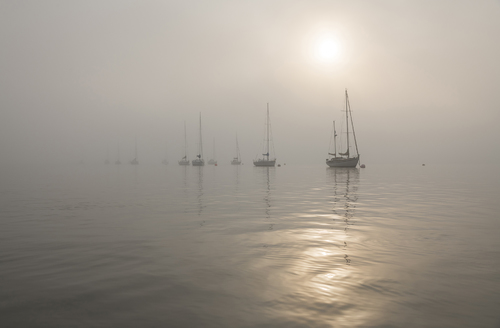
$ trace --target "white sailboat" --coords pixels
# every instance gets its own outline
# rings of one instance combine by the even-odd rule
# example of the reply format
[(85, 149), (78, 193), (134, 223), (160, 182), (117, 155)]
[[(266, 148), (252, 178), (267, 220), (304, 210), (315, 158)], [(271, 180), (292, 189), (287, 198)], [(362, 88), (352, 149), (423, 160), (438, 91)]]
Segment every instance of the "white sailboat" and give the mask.
[[(342, 153), (342, 150), (337, 153), (337, 143), (336, 138), (337, 136), (335, 128), (335, 121), (334, 124), (334, 153), (328, 153), (330, 157), (326, 160), (326, 164), (331, 167), (356, 167), (359, 161), (359, 155), (357, 143), (352, 117), (348, 94), (346, 88), (345, 93), (346, 131), (346, 148)], [(351, 156), (350, 149), (351, 148), (350, 141), (350, 137), (349, 126), (351, 126), (353, 136), (355, 144), (355, 152), (354, 156)]]
[(204, 166), (205, 163), (203, 157), (202, 135), (201, 122), (201, 112), (200, 114), (200, 122), (199, 135), (198, 154), (196, 159), (192, 160), (192, 165), (195, 166)]
[(269, 108), (269, 104), (267, 104), (267, 113), (266, 128), (265, 149), (265, 153), (263, 154), (263, 158), (258, 159), (253, 161), (254, 166), (261, 166), (266, 167), (275, 166), (276, 160), (276, 158), (271, 159), (270, 156), (270, 129)]
[(237, 136), (236, 137), (236, 155), (231, 162), (232, 165), (241, 165), (241, 160)]
[(184, 121), (184, 157), (180, 160), (178, 162), (179, 165), (188, 166), (190, 165), (190, 162), (188, 158), (187, 157), (187, 144), (186, 129), (186, 125)]
[(215, 158), (216, 158), (215, 155), (215, 139), (214, 137), (213, 144), (213, 155), (212, 160), (211, 158), (208, 162), (209, 165), (217, 165), (217, 162)]

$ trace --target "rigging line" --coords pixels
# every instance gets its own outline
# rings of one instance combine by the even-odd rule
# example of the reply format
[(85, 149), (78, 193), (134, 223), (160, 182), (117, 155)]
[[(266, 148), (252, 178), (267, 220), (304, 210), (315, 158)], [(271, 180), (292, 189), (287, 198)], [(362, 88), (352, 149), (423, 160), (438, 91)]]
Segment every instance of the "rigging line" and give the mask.
[(345, 119), (342, 114), (340, 127), (339, 138), (340, 136), (339, 145), (340, 143), (339, 152), (344, 152), (348, 150), (344, 150), (345, 136), (346, 135), (345, 128)]
[(330, 152), (331, 148), (332, 138), (334, 131), (334, 127), (335, 121), (333, 121), (333, 123), (331, 131), (330, 139), (328, 148), (328, 152)]
[(274, 144), (274, 139), (272, 131), (272, 126), (270, 122), (270, 119), (269, 121), (269, 125), (270, 137), (270, 141), (271, 145), (272, 153), (274, 156), (275, 159), (276, 157), (276, 156)]
[(350, 106), (350, 101), (349, 103), (349, 110), (351, 123), (353, 136), (354, 138), (356, 150), (356, 155), (359, 156), (358, 146), (357, 145), (357, 141), (354, 128), (352, 116), (352, 112)]

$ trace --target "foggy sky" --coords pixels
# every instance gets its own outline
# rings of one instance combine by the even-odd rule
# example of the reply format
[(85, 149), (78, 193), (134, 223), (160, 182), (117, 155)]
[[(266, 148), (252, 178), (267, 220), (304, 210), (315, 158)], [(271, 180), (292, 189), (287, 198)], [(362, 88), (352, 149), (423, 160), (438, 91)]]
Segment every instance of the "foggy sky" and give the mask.
[[(500, 2), (491, 0), (390, 1), (117, 1), (0, 1), (0, 166), (10, 166), (25, 162), (103, 162), (108, 148), (110, 160), (114, 161), (118, 142), (123, 163), (133, 158), (134, 139), (137, 137), (140, 163), (159, 163), (166, 155), (173, 166), (183, 155), (183, 125), (186, 121), (190, 159), (195, 158), (199, 116), (202, 112), (205, 160), (211, 157), (214, 137), (219, 164), (228, 164), (235, 154), (235, 136), (237, 132), (243, 161), (247, 164), (261, 152), (266, 106), (269, 102), (274, 142), (278, 163), (325, 164), (333, 120), (341, 121), (345, 87), (349, 92), (362, 163), (384, 165), (408, 163), (463, 163), (473, 165), (480, 159), (491, 164), (500, 159), (500, 91)], [(341, 46), (342, 59), (328, 65), (310, 60), (311, 47), (319, 31), (325, 28), (334, 32)]]

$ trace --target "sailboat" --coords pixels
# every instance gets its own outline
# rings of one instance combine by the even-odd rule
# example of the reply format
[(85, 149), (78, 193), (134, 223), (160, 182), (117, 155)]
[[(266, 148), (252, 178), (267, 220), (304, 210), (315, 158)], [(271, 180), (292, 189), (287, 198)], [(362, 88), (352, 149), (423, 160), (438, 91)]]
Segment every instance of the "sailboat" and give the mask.
[(138, 165), (139, 163), (137, 157), (138, 159), (137, 150), (137, 137), (135, 140), (135, 155), (134, 159), (130, 161), (130, 164), (134, 165)]
[(240, 165), (241, 163), (240, 152), (239, 150), (238, 139), (236, 135), (236, 155), (231, 162), (232, 165)]
[(196, 159), (192, 160), (192, 165), (195, 166), (204, 166), (205, 163), (203, 157), (202, 137), (201, 120), (201, 112), (200, 114), (200, 122), (199, 135), (198, 154)]
[(215, 139), (214, 137), (213, 144), (213, 155), (212, 160), (211, 158), (208, 162), (209, 165), (216, 165), (217, 163), (217, 161), (215, 159)]
[(179, 165), (188, 166), (190, 165), (190, 162), (187, 157), (187, 145), (186, 128), (186, 124), (184, 121), (184, 157), (180, 160), (178, 162)]
[[(357, 143), (352, 117), (352, 116), (347, 89), (345, 91), (345, 109), (346, 115), (345, 119), (346, 123), (346, 148), (344, 152), (339, 151), (337, 154), (337, 143), (336, 138), (337, 136), (335, 128), (335, 121), (334, 124), (334, 153), (328, 153), (330, 157), (326, 160), (326, 164), (331, 167), (356, 167), (359, 161), (359, 155)], [(355, 145), (355, 152), (354, 156), (351, 156), (350, 149), (350, 137), (349, 126), (351, 126), (353, 136)]]
[(267, 152), (263, 154), (263, 158), (258, 159), (253, 161), (254, 166), (262, 166), (266, 167), (275, 166), (276, 159), (270, 159), (270, 152), (269, 154), (270, 146), (270, 130), (269, 109), (269, 104), (267, 104), (267, 116), (266, 127), (266, 131), (265, 148), (265, 152)]

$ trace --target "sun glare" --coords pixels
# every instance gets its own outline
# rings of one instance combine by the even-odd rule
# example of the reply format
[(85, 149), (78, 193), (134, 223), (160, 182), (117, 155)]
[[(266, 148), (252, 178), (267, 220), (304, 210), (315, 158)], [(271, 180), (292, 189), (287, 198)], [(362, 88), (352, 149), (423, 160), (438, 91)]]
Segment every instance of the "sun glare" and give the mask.
[(331, 70), (338, 70), (344, 68), (348, 61), (349, 46), (346, 43), (345, 33), (339, 26), (335, 26), (330, 23), (320, 22), (312, 26), (304, 35), (304, 57), (314, 70), (318, 70), (322, 72), (331, 72)]
[(325, 63), (332, 63), (338, 61), (340, 56), (340, 46), (337, 40), (332, 37), (327, 36), (323, 36), (317, 40), (314, 51), (316, 60)]

